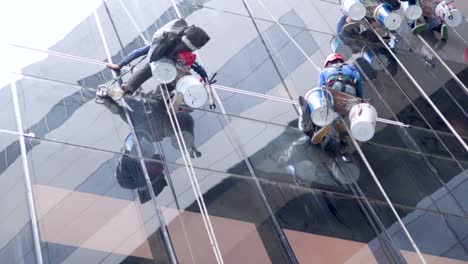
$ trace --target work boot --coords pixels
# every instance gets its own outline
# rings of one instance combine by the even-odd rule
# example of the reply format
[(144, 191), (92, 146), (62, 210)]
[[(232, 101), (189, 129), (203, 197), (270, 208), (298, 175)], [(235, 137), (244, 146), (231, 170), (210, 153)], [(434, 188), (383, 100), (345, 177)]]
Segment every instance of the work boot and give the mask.
[(299, 96), (298, 102), (300, 107), (300, 111), (298, 121), (298, 129), (304, 132), (306, 127), (306, 123), (304, 119), (304, 116), (306, 112), (306, 109), (305, 100), (303, 96)]
[(303, 96), (299, 96), (299, 100), (298, 100), (301, 110), (301, 112), (299, 116), (298, 128), (303, 132), (307, 132), (313, 129), (312, 122), (310, 118), (310, 112), (304, 97)]
[(412, 28), (412, 33), (416, 35), (418, 35), (427, 30), (428, 28), (428, 24), (424, 23), (420, 23), (422, 24), (417, 25)]
[(112, 88), (107, 91), (107, 96), (111, 97), (113, 100), (117, 101), (122, 99), (128, 92), (127, 87), (123, 85), (122, 87), (118, 87)]
[(442, 24), (441, 29), (441, 40), (446, 41), (448, 40), (448, 26), (446, 24)]
[(313, 135), (311, 141), (314, 144), (320, 144), (325, 137), (327, 135), (331, 132), (332, 128), (332, 124), (329, 124), (316, 130)]
[(301, 108), (303, 116), (305, 114), (307, 114), (308, 110), (307, 106), (307, 102), (306, 102), (304, 97), (303, 96), (299, 96), (298, 102)]

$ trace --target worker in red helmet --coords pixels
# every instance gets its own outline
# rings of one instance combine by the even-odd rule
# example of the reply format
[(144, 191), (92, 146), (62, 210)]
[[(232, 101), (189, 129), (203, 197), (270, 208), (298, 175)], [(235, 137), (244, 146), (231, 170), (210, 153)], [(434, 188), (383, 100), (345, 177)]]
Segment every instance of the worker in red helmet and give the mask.
[[(345, 63), (345, 60), (341, 54), (333, 53), (326, 58), (324, 65), (324, 69), (321, 71), (317, 87), (321, 87), (325, 86), (337, 91), (352, 95), (357, 97), (362, 98), (362, 86), (360, 73), (356, 67)], [(322, 127), (317, 127), (310, 121), (310, 112), (303, 96), (299, 96), (299, 102), (301, 106), (302, 112), (299, 119), (299, 128), (306, 133), (315, 129), (311, 140), (313, 144), (319, 144), (335, 125), (340, 126), (338, 120), (338, 116), (332, 124)]]
[[(196, 62), (196, 54), (190, 51), (182, 51), (176, 54), (176, 58), (177, 65), (184, 66), (188, 66), (196, 72), (201, 76), (203, 80), (207, 80), (208, 76), (206, 72), (202, 66)], [(149, 45), (133, 50), (132, 52), (122, 59), (122, 60), (119, 64), (115, 64), (109, 63), (106, 66), (111, 69), (118, 71), (125, 66), (135, 59), (146, 55), (150, 49), (150, 45)]]
[(157, 31), (155, 33), (151, 44), (133, 51), (118, 64), (107, 64), (107, 67), (115, 70), (119, 70), (124, 66), (128, 64), (136, 58), (147, 55), (147, 63), (139, 70), (125, 83), (120, 88), (109, 90), (107, 95), (111, 97), (115, 100), (119, 100), (126, 94), (132, 94), (147, 80), (152, 77), (152, 72), (149, 63), (159, 60), (164, 57), (176, 61), (178, 67), (187, 67), (194, 70), (205, 81), (209, 80), (205, 69), (202, 66), (195, 62), (196, 56), (193, 51), (197, 50), (204, 46), (210, 39), (206, 32), (202, 29), (193, 25), (190, 27), (184, 19), (177, 19), (168, 23)]
[(321, 71), (318, 83), (318, 87), (326, 86), (330, 87), (335, 90), (339, 91), (362, 98), (362, 86), (360, 73), (356, 67), (345, 63), (345, 60), (341, 54), (337, 53), (331, 53), (326, 59), (324, 65), (324, 69)]

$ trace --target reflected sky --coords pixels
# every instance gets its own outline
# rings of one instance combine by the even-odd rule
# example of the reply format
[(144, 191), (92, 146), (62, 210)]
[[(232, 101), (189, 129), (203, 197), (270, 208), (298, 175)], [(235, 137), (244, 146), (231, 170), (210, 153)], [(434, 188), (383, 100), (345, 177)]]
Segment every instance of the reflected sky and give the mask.
[[(19, 72), (25, 66), (44, 59), (48, 55), (39, 53), (31, 54), (16, 53), (14, 49), (6, 44), (15, 44), (24, 45), (41, 49), (47, 49), (62, 39), (75, 27), (82, 22), (85, 18), (93, 13), (95, 9), (101, 5), (103, 1), (95, 0), (74, 1), (46, 0), (42, 1), (26, 0), (21, 1), (9, 1), (2, 3), (2, 9), (5, 11), (0, 18), (0, 25), (2, 25), (2, 35), (0, 38), (0, 54), (5, 63), (1, 63), (0, 71), (7, 72)], [(0, 87), (4, 88), (4, 84), (9, 82), (10, 76), (0, 76)]]

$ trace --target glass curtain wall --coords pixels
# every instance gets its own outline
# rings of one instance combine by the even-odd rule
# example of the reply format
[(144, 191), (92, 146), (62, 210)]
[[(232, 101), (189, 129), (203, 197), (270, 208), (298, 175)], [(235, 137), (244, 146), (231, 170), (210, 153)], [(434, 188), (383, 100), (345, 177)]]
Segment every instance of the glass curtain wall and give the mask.
[[(460, 54), (466, 51), (467, 22), (449, 30), (450, 40), (442, 45), (432, 34), (412, 35), (405, 23), (397, 30), (399, 42), (390, 50), (382, 37), (364, 48), (376, 57), (378, 67), (369, 64), (361, 52), (353, 55), (347, 62), (355, 64), (363, 77), (363, 92), (376, 108), (380, 118), (401, 122), (404, 126), (377, 122), (375, 136), (368, 142), (347, 141), (347, 160), (312, 143), (298, 128), (297, 98), (316, 86), (325, 57), (332, 52), (330, 45), (341, 17), (340, 1), (264, 0), (185, 0), (181, 1), (107, 0), (78, 2), (66, 6), (48, 1), (32, 5), (48, 19), (30, 13), (29, 19), (38, 19), (37, 25), (12, 24), (23, 34), (11, 34), (7, 51), (20, 67), (11, 70), (1, 89), (0, 170), (3, 223), (0, 227), (0, 262), (6, 263), (370, 263), (468, 263), (467, 135), (467, 63)], [(167, 87), (150, 78), (135, 95), (117, 101), (96, 99), (96, 89), (101, 85), (113, 87), (126, 82), (148, 63), (146, 59), (137, 59), (119, 75), (106, 67), (106, 63), (118, 63), (135, 49), (148, 45), (154, 33), (168, 22), (179, 18), (203, 28), (212, 39), (197, 53), (197, 60), (211, 75), (217, 72), (214, 93), (215, 110), (207, 105), (196, 109), (183, 104), (175, 114), (166, 101), (154, 96), (155, 91), (163, 93)], [(361, 23), (371, 31), (377, 31), (381, 28), (367, 18)], [(468, 5), (458, 0), (459, 9), (467, 15)], [(51, 28), (50, 35), (36, 36), (42, 28)], [(15, 11), (20, 12), (27, 7), (17, 3)], [(29, 32), (33, 38), (23, 38)]]

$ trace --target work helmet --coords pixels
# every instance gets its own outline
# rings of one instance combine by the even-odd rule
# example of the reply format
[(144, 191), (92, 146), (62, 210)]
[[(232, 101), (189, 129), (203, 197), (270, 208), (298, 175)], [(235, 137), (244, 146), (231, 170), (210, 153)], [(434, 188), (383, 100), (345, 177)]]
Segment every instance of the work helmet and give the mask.
[(184, 66), (188, 66), (188, 67), (192, 66), (195, 62), (197, 55), (190, 51), (182, 51), (177, 53), (176, 58), (178, 64)]
[(341, 54), (337, 53), (333, 53), (331, 54), (326, 58), (325, 62), (324, 67), (326, 67), (332, 62), (338, 60), (342, 62), (345, 62), (345, 60), (343, 56)]

